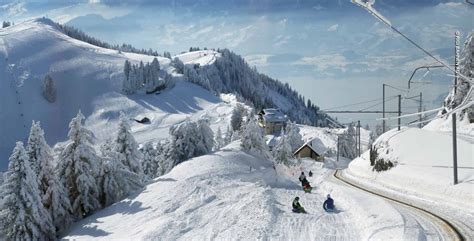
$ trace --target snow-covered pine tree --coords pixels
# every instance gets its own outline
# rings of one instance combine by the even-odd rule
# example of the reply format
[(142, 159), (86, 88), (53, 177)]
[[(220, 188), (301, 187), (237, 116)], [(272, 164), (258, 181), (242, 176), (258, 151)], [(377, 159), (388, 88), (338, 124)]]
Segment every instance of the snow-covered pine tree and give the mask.
[(228, 125), (227, 130), (225, 134), (224, 140), (224, 144), (227, 145), (233, 140), (234, 133), (232, 129), (231, 125)]
[(184, 161), (193, 157), (204, 155), (212, 151), (214, 144), (214, 140), (212, 131), (207, 120), (198, 120), (197, 122), (189, 120), (187, 120), (179, 124), (171, 127), (170, 130), (171, 141), (169, 145), (167, 156), (172, 160), (173, 164), (168, 167), (171, 168)]
[(301, 136), (299, 127), (297, 126), (295, 122), (288, 121), (286, 127), (287, 142), (290, 144), (292, 152), (293, 151), (294, 151), (300, 147), (304, 144)]
[(50, 75), (46, 75), (44, 79), (43, 78), (42, 89), (42, 94), (45, 99), (49, 102), (51, 103), (55, 102), (56, 98), (56, 89), (53, 80)]
[(63, 185), (59, 180), (54, 170), (52, 150), (46, 142), (44, 138), (44, 132), (40, 126), (40, 122), (33, 121), (32, 124), (26, 150), (33, 171), (38, 178), (39, 190), (43, 205), (47, 210), (57, 231), (65, 230), (72, 222), (70, 201), (68, 198), (67, 193)]
[(241, 136), (241, 146), (244, 150), (254, 152), (261, 154), (268, 155), (268, 147), (266, 144), (262, 128), (260, 128), (256, 122), (256, 120), (250, 119), (243, 128)]
[(225, 141), (221, 131), (221, 129), (222, 128), (218, 127), (215, 137), (215, 150), (218, 150), (224, 146), (225, 146)]
[(166, 139), (161, 141), (157, 143), (156, 147), (156, 151), (157, 155), (156, 157), (158, 165), (157, 175), (155, 176), (160, 176), (166, 173), (166, 172), (172, 168), (171, 165), (173, 164), (171, 158), (169, 158), (169, 155), (170, 141)]
[(112, 150), (112, 151), (107, 152), (107, 156), (103, 157), (103, 165), (101, 169), (101, 174), (99, 178), (99, 183), (101, 192), (100, 197), (100, 201), (103, 206), (107, 206), (111, 204), (120, 200), (125, 197), (133, 191), (143, 187), (142, 177), (135, 173), (130, 171), (127, 167), (123, 165), (124, 160), (124, 155), (120, 153), (116, 152)]
[(144, 177), (142, 168), (141, 163), (142, 156), (138, 148), (138, 145), (136, 141), (131, 132), (131, 128), (125, 115), (122, 111), (120, 114), (120, 119), (119, 123), (118, 132), (115, 141), (115, 151), (124, 155), (124, 159), (122, 159), (124, 165), (132, 172)]
[(10, 159), (8, 170), (5, 175), (5, 180), (0, 189), (1, 190), (3, 199), (0, 203), (0, 231), (6, 240), (54, 240), (56, 233), (49, 214), (43, 206), (38, 186), (37, 178), (30, 166), (27, 155), (22, 142), (17, 142)]
[(233, 131), (240, 131), (242, 124), (243, 120), (243, 116), (247, 115), (246, 114), (246, 111), (244, 106), (240, 104), (237, 104), (236, 107), (234, 107), (231, 117), (231, 126)]
[(197, 121), (197, 129), (199, 136), (197, 144), (196, 156), (203, 155), (210, 153), (213, 149), (215, 145), (214, 138), (214, 134), (211, 128), (210, 129), (210, 124), (208, 119), (201, 119)]
[(158, 170), (159, 166), (157, 156), (158, 154), (150, 141), (143, 146), (141, 150), (143, 155), (142, 167), (145, 175), (150, 179), (156, 178)]
[(93, 144), (93, 134), (81, 124), (84, 118), (80, 110), (75, 118), (73, 118), (69, 124), (70, 129), (68, 135), (70, 143), (67, 145), (60, 155), (57, 167), (57, 172), (60, 180), (66, 188), (72, 207), (72, 213), (75, 218), (81, 218), (89, 214), (100, 207), (99, 199), (99, 190), (97, 182), (95, 177), (100, 173), (96, 173), (100, 166), (100, 160), (95, 151)]
[(185, 65), (184, 64), (179, 58), (176, 57), (171, 61), (171, 65), (175, 68), (177, 73), (182, 74), (184, 74)]
[[(470, 32), (467, 37), (463, 48), (460, 54), (459, 68), (458, 69), (461, 74), (467, 77), (472, 79), (474, 76), (474, 32)], [(457, 82), (458, 80), (457, 86), (453, 88), (447, 97), (444, 102), (444, 106), (446, 109), (450, 110), (458, 106), (463, 101), (467, 94), (469, 90), (472, 86), (468, 81), (458, 76)], [(469, 122), (474, 123), (474, 105), (470, 105), (472, 106), (467, 108), (458, 114), (459, 119), (462, 120), (465, 116), (469, 117)], [(454, 90), (457, 90), (455, 95)], [(447, 111), (444, 109), (443, 113)], [(467, 115), (464, 113), (468, 113)]]
[(356, 133), (353, 122), (349, 124), (348, 129), (341, 135), (340, 140), (340, 150), (341, 156), (351, 159), (354, 159), (357, 155), (357, 150)]
[(289, 142), (289, 138), (287, 136), (283, 135), (282, 135), (279, 140), (276, 146), (273, 148), (272, 153), (274, 158), (277, 163), (280, 163), (288, 166), (292, 164), (291, 160), (294, 159), (293, 154), (292, 146)]

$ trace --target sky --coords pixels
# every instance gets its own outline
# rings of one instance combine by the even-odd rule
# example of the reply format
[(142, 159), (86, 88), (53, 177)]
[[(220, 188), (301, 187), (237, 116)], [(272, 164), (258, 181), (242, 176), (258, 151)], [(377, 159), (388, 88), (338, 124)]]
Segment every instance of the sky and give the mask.
[[(388, 84), (404, 91), (388, 87), (386, 91), (388, 110), (397, 110), (396, 101), (393, 96), (400, 94), (405, 98), (423, 93), (425, 108), (429, 109), (440, 106), (452, 83), (452, 76), (447, 70), (433, 69), (428, 72), (420, 70), (414, 77), (414, 83), (411, 89), (406, 89), (408, 80), (414, 68), (435, 62), (361, 8), (346, 0), (230, 0), (167, 0), (131, 0), (127, 1), (109, 0), (76, 1), (66, 0), (0, 1), (0, 15), (2, 19), (19, 22), (32, 18), (46, 16), (58, 22), (74, 26), (97, 38), (114, 44), (129, 43), (139, 48), (151, 48), (160, 52), (167, 51), (176, 54), (188, 50), (190, 46), (213, 48), (228, 48), (243, 57), (260, 71), (283, 82), (287, 82), (304, 96), (324, 110), (340, 106), (347, 106), (336, 110), (381, 110), (382, 84)], [(454, 47), (454, 31), (462, 32), (462, 41), (474, 28), (474, 6), (460, 0), (377, 0), (373, 6), (398, 29), (439, 58), (449, 63), (453, 63)], [(336, 114), (341, 122), (360, 120), (373, 126), (381, 116), (372, 114)], [(416, 113), (418, 102), (404, 98), (402, 102), (402, 113)], [(361, 105), (349, 104), (372, 101)]]

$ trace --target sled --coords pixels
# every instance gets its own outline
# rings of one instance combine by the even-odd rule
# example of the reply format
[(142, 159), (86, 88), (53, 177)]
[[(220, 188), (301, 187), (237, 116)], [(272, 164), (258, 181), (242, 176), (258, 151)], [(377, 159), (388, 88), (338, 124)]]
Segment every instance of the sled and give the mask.
[(297, 213), (308, 213), (303, 209), (305, 208), (300, 208), (302, 209), (292, 209), (292, 212)]
[(305, 187), (303, 187), (304, 192), (307, 193), (311, 193), (312, 189), (312, 188), (310, 185), (309, 187), (307, 186)]

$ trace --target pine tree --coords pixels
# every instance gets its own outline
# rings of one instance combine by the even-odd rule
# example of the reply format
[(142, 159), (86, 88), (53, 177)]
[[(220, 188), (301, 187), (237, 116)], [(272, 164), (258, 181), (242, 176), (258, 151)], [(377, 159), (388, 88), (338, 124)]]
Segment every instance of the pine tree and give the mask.
[(236, 107), (234, 107), (231, 117), (231, 125), (234, 132), (237, 131), (239, 131), (242, 125), (243, 117), (246, 113), (245, 114), (245, 109), (242, 104), (237, 104)]
[(62, 184), (66, 187), (67, 193), (72, 206), (72, 213), (75, 218), (81, 218), (89, 214), (100, 207), (99, 199), (99, 190), (95, 176), (99, 174), (92, 170), (99, 170), (99, 159), (93, 147), (93, 135), (89, 130), (82, 126), (82, 122), (84, 118), (80, 110), (76, 117), (72, 119), (69, 125), (70, 129), (68, 135), (70, 142), (61, 153), (57, 168), (58, 175)]
[(57, 231), (61, 231), (68, 227), (72, 221), (71, 212), (71, 206), (65, 189), (62, 183), (58, 179), (54, 170), (52, 151), (51, 149), (44, 139), (44, 132), (40, 126), (40, 122), (33, 121), (28, 140), (27, 148), (27, 154), (33, 171), (38, 178), (39, 190), (43, 205), (47, 210)]
[(245, 126), (244, 125), (241, 137), (241, 146), (244, 150), (258, 153), (267, 155), (268, 150), (268, 146), (266, 144), (264, 137), (262, 128), (260, 128), (254, 120), (249, 120)]
[(124, 155), (123, 163), (125, 167), (127, 167), (130, 171), (135, 173), (140, 176), (143, 176), (143, 170), (140, 162), (142, 158), (142, 156), (138, 149), (138, 145), (136, 141), (131, 132), (131, 128), (125, 115), (122, 111), (120, 114), (120, 120), (119, 124), (118, 131), (115, 141), (115, 151)]
[(169, 145), (167, 156), (174, 162), (169, 168), (171, 168), (184, 161), (190, 158), (207, 154), (212, 151), (214, 144), (214, 139), (212, 130), (210, 129), (208, 120), (203, 120), (193, 121), (187, 120), (179, 124), (171, 127), (170, 130), (171, 141)]
[(224, 146), (225, 146), (225, 141), (222, 135), (221, 129), (219, 126), (215, 136), (215, 150), (218, 150)]
[(55, 229), (53, 225), (49, 214), (42, 204), (36, 176), (30, 166), (27, 155), (22, 142), (17, 142), (10, 159), (8, 170), (5, 176), (5, 180), (0, 189), (2, 193), (3, 200), (0, 203), (0, 231), (7, 240), (50, 240), (55, 239)]
[(113, 151), (109, 151), (103, 160), (103, 167), (101, 168), (101, 172), (99, 180), (100, 190), (101, 190), (100, 201), (102, 205), (107, 206), (111, 204), (120, 200), (128, 195), (133, 191), (143, 187), (142, 177), (136, 173), (132, 172), (125, 166), (123, 164), (125, 156), (123, 154)]
[(286, 127), (286, 133), (288, 141), (291, 147), (291, 150), (294, 151), (300, 147), (304, 144), (301, 136), (299, 127), (293, 122), (289, 121), (288, 120)]
[(291, 161), (293, 158), (293, 151), (291, 145), (290, 145), (288, 137), (284, 135), (282, 135), (279, 140), (277, 144), (273, 149), (272, 152), (273, 156), (277, 163), (280, 163), (288, 166), (292, 163)]
[(341, 135), (340, 142), (340, 150), (341, 156), (351, 159), (354, 159), (357, 155), (357, 149), (356, 134), (355, 130), (354, 125), (352, 122), (348, 127), (346, 131)]
[(51, 103), (55, 102), (56, 98), (56, 89), (53, 80), (50, 75), (46, 75), (43, 81), (42, 86), (42, 94), (45, 99), (49, 102)]
[(157, 158), (157, 153), (151, 142), (147, 142), (143, 147), (142, 150), (143, 156), (142, 167), (145, 175), (150, 179), (155, 178), (157, 175), (158, 170), (159, 166)]
[(230, 144), (233, 138), (233, 131), (230, 125), (228, 125), (227, 130), (225, 134), (224, 140), (224, 144), (226, 145)]

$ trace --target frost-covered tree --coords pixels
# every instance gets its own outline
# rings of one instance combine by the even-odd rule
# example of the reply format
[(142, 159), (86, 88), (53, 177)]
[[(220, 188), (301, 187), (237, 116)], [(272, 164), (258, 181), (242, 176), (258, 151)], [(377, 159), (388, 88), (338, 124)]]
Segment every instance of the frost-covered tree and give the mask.
[(166, 51), (163, 52), (163, 57), (170, 59), (172, 59), (171, 54), (170, 52)]
[(45, 99), (49, 102), (51, 103), (55, 102), (56, 98), (56, 90), (53, 79), (52, 79), (50, 75), (46, 75), (42, 83), (42, 94)]
[(123, 160), (125, 156), (123, 154), (116, 152), (112, 150), (112, 151), (107, 152), (107, 156), (103, 157), (103, 165), (101, 169), (101, 173), (99, 177), (99, 184), (101, 192), (100, 197), (100, 201), (103, 206), (107, 206), (111, 204), (120, 200), (125, 197), (133, 191), (143, 187), (142, 177), (135, 173), (130, 171), (127, 167), (123, 165), (124, 160)]
[(51, 217), (54, 225), (57, 231), (61, 231), (68, 227), (72, 223), (71, 210), (71, 205), (65, 188), (58, 178), (55, 172), (54, 167), (52, 151), (51, 149), (44, 139), (44, 132), (40, 126), (40, 122), (33, 121), (31, 128), (26, 150), (33, 171), (38, 179), (39, 190), (43, 205), (47, 210)]
[(115, 141), (115, 147), (114, 151), (115, 151), (124, 155), (124, 159), (122, 161), (125, 167), (127, 167), (130, 171), (135, 173), (143, 177), (143, 170), (141, 164), (141, 159), (143, 158), (138, 148), (138, 145), (136, 141), (131, 132), (131, 128), (125, 115), (122, 111), (120, 114), (120, 119), (119, 123), (118, 132)]
[(2, 24), (2, 28), (5, 28), (11, 26), (11, 23), (8, 21), (3, 21)]
[(57, 167), (58, 177), (66, 189), (72, 206), (72, 213), (75, 218), (81, 218), (89, 214), (100, 207), (99, 199), (99, 188), (95, 177), (99, 174), (95, 172), (100, 168), (100, 160), (95, 151), (93, 144), (93, 134), (81, 124), (84, 118), (80, 110), (75, 118), (73, 118), (69, 124), (70, 129), (68, 135), (69, 139), (69, 143), (64, 149), (60, 155)]
[(227, 130), (225, 134), (224, 141), (224, 145), (230, 144), (233, 139), (234, 133), (232, 128), (231, 125), (228, 125)]
[(0, 189), (3, 198), (0, 204), (0, 232), (6, 240), (51, 240), (55, 239), (55, 229), (51, 221), (51, 217), (47, 211), (43, 206), (38, 188), (37, 178), (30, 166), (27, 155), (22, 142), (17, 142), (10, 159), (8, 170), (5, 175), (5, 180)]
[(157, 155), (158, 157), (158, 154), (153, 146), (154, 145), (150, 142), (149, 142), (145, 144), (141, 150), (143, 155), (142, 167), (145, 175), (150, 179), (151, 179), (157, 176), (159, 165)]
[(185, 65), (184, 64), (179, 58), (176, 57), (171, 61), (171, 65), (175, 68), (177, 73), (182, 74), (184, 74)]
[(214, 138), (214, 134), (211, 128), (210, 127), (210, 123), (208, 119), (201, 119), (197, 121), (197, 130), (199, 134), (198, 142), (197, 143), (198, 153), (204, 153), (202, 154), (198, 154), (201, 155), (206, 154), (211, 152), (213, 149), (215, 145)]
[(225, 140), (222, 134), (221, 128), (219, 126), (215, 136), (215, 150), (218, 150), (224, 146), (225, 146)]
[[(467, 77), (472, 79), (474, 76), (474, 32), (471, 32), (467, 37), (463, 48), (461, 51), (458, 72)], [(457, 86), (453, 87), (453, 88), (447, 97), (444, 102), (444, 106), (448, 111), (458, 106), (465, 98), (470, 88), (472, 88), (471, 84), (466, 80), (458, 76), (457, 81)], [(472, 105), (463, 111), (458, 114), (460, 121), (466, 116), (469, 118), (469, 122), (474, 123), (474, 105)], [(442, 113), (446, 113), (445, 109)], [(467, 113), (467, 115), (464, 114)]]
[(293, 155), (293, 150), (291, 144), (290, 144), (288, 136), (282, 135), (279, 140), (276, 146), (272, 149), (272, 154), (276, 162), (279, 163), (289, 166), (294, 158)]
[(241, 146), (244, 150), (258, 153), (267, 155), (268, 151), (268, 146), (267, 146), (264, 138), (264, 134), (262, 128), (259, 127), (255, 120), (249, 120), (243, 128), (241, 136)]
[(242, 125), (243, 119), (243, 117), (247, 114), (244, 106), (240, 104), (237, 104), (234, 108), (232, 112), (231, 119), (231, 125), (234, 132), (236, 131), (240, 131)]
[(171, 141), (169, 145), (168, 152), (168, 156), (174, 163), (169, 167), (171, 168), (184, 161), (193, 157), (204, 155), (212, 151), (214, 144), (214, 140), (212, 131), (209, 126), (209, 122), (207, 120), (203, 120), (193, 121), (188, 120), (176, 125), (171, 127), (170, 130)]
[(299, 127), (297, 126), (295, 122), (288, 121), (286, 127), (286, 135), (292, 151), (294, 151), (300, 147), (304, 144), (301, 136)]
[(340, 136), (339, 151), (340, 149), (341, 156), (351, 159), (354, 159), (357, 155), (357, 150), (356, 133), (353, 122), (348, 127), (346, 131)]

